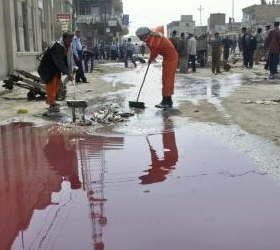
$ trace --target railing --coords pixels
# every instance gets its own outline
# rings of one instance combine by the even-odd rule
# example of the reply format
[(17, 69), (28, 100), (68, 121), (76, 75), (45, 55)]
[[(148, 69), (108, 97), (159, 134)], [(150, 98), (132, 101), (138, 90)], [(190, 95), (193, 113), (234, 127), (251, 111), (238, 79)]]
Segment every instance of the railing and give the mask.
[[(88, 24), (92, 23), (93, 24), (97, 23), (104, 22), (105, 18), (105, 15), (103, 14), (99, 15), (77, 15), (77, 23), (80, 24), (84, 23)], [(111, 27), (110, 22), (113, 23), (113, 21), (116, 21), (121, 24), (122, 22), (122, 18), (121, 16), (106, 14), (106, 21)]]

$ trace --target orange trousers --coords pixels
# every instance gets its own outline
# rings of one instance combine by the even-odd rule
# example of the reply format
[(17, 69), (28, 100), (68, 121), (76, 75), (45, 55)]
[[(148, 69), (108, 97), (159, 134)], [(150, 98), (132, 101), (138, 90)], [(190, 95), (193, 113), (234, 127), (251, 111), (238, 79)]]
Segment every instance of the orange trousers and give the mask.
[(173, 54), (175, 55), (171, 57), (173, 58), (167, 58), (169, 59), (163, 58), (162, 81), (162, 86), (163, 84), (162, 92), (162, 96), (165, 97), (171, 96), (175, 93), (174, 92), (175, 74), (177, 69), (178, 61), (178, 56), (177, 54)]
[(50, 104), (50, 105), (55, 103), (56, 97), (61, 81), (61, 74), (59, 73), (57, 73), (53, 78), (51, 81), (46, 84), (47, 99), (47, 103)]

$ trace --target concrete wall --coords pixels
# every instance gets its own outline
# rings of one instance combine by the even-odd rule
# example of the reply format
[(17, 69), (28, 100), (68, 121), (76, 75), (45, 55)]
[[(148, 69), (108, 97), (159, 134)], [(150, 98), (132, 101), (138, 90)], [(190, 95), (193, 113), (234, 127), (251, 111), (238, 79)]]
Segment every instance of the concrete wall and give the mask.
[(274, 22), (276, 18), (280, 16), (280, 5), (253, 5), (243, 9), (243, 25), (246, 26), (261, 24), (270, 24)]
[(259, 23), (272, 23), (276, 20), (274, 19), (280, 16), (280, 6), (271, 6), (267, 5), (269, 6), (258, 6), (256, 10), (256, 22)]
[(190, 33), (194, 34), (195, 28), (195, 21), (175, 21), (167, 25), (167, 32), (166, 36), (170, 37), (172, 32), (175, 30), (177, 31), (177, 36), (179, 37), (182, 32), (183, 34), (183, 32), (187, 34)]
[(213, 14), (210, 14), (209, 24), (210, 28), (210, 30), (214, 30), (216, 25), (225, 25), (225, 16), (226, 18), (225, 14), (221, 13), (217, 13)]
[(36, 71), (38, 67), (39, 61), (37, 61), (36, 56), (40, 54), (44, 48), (51, 44), (54, 38), (59, 38), (62, 34), (61, 29), (61, 25), (57, 23), (56, 13), (72, 13), (71, 1), (67, 0), (54, 0), (52, 5), (52, 0), (42, 0), (40, 5), (38, 5), (38, 0), (0, 0), (0, 79), (6, 78), (7, 74), (17, 69), (21, 69), (27, 71)]
[(6, 48), (5, 33), (5, 29), (4, 14), (3, 1), (5, 0), (0, 0), (0, 78), (7, 75), (8, 71), (7, 60)]

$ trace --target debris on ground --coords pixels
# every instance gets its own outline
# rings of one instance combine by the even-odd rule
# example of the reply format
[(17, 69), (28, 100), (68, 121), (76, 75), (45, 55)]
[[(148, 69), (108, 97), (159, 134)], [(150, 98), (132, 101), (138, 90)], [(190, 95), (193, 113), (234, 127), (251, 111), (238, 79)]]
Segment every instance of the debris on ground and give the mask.
[(124, 121), (124, 118), (128, 118), (135, 115), (133, 113), (123, 112), (119, 112), (117, 107), (111, 106), (107, 106), (99, 108), (97, 111), (96, 111), (91, 114), (91, 120), (97, 123), (106, 124), (122, 122)]
[(253, 103), (258, 104), (273, 105), (275, 105), (280, 104), (280, 99), (275, 99), (273, 100), (255, 100), (257, 101), (245, 100), (241, 101), (242, 104), (255, 104)]

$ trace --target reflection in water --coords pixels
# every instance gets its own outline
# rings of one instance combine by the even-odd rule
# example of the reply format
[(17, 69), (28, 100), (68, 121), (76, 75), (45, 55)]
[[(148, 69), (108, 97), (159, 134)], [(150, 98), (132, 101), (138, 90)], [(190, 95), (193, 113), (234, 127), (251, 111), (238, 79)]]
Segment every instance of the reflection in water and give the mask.
[(150, 184), (163, 181), (166, 179), (166, 175), (173, 169), (174, 169), (178, 160), (178, 152), (177, 148), (176, 143), (175, 133), (173, 129), (173, 124), (172, 120), (167, 119), (165, 122), (165, 126), (164, 130), (162, 134), (162, 143), (164, 156), (161, 158), (159, 157), (157, 152), (152, 146), (150, 142), (149, 136), (146, 137), (148, 143), (151, 156), (151, 168), (147, 170), (148, 174), (140, 176), (141, 184)]
[[(105, 200), (104, 195), (104, 184), (105, 162), (104, 149), (118, 149), (123, 146), (123, 137), (117, 137), (88, 136), (75, 138), (57, 131), (47, 132), (45, 128), (36, 128), (29, 124), (16, 123), (0, 127), (0, 240), (0, 250), (19, 249), (48, 249), (45, 245), (56, 244), (51, 241), (51, 235), (58, 235), (60, 230), (57, 215), (66, 207), (64, 201), (52, 202), (52, 194), (60, 192), (71, 192), (82, 187), (87, 193), (89, 204), (93, 244), (95, 250), (101, 250), (105, 248), (102, 238), (102, 229), (107, 223), (104, 207)], [(37, 232), (32, 232), (31, 222), (36, 210), (45, 210), (50, 204), (54, 209), (47, 211), (53, 218), (48, 217), (48, 221), (42, 221), (42, 228)], [(70, 182), (71, 189), (62, 190), (63, 181)], [(67, 247), (58, 249), (73, 249), (71, 245)], [(79, 179), (79, 166), (82, 174)], [(12, 245), (16, 242), (16, 246)]]
[(33, 214), (34, 210), (42, 210), (51, 204), (51, 196), (52, 192), (58, 192), (61, 188), (62, 178), (50, 170), (45, 158), (42, 150), (43, 146), (44, 136), (40, 136), (42, 131), (36, 130), (28, 124), (22, 124), (18, 123), (7, 126), (0, 127), (0, 217), (0, 234), (1, 238), (0, 245), (1, 250), (9, 249), (19, 232), (27, 229)]
[(69, 138), (61, 134), (56, 135), (50, 135), (48, 138), (48, 142), (44, 148), (44, 152), (47, 159), (50, 164), (54, 169), (59, 176), (64, 177), (64, 180), (69, 180), (72, 189), (77, 189), (81, 188), (81, 183), (79, 179), (78, 172), (78, 165), (76, 153), (76, 149), (74, 144), (71, 145), (69, 141), (66, 140)]

